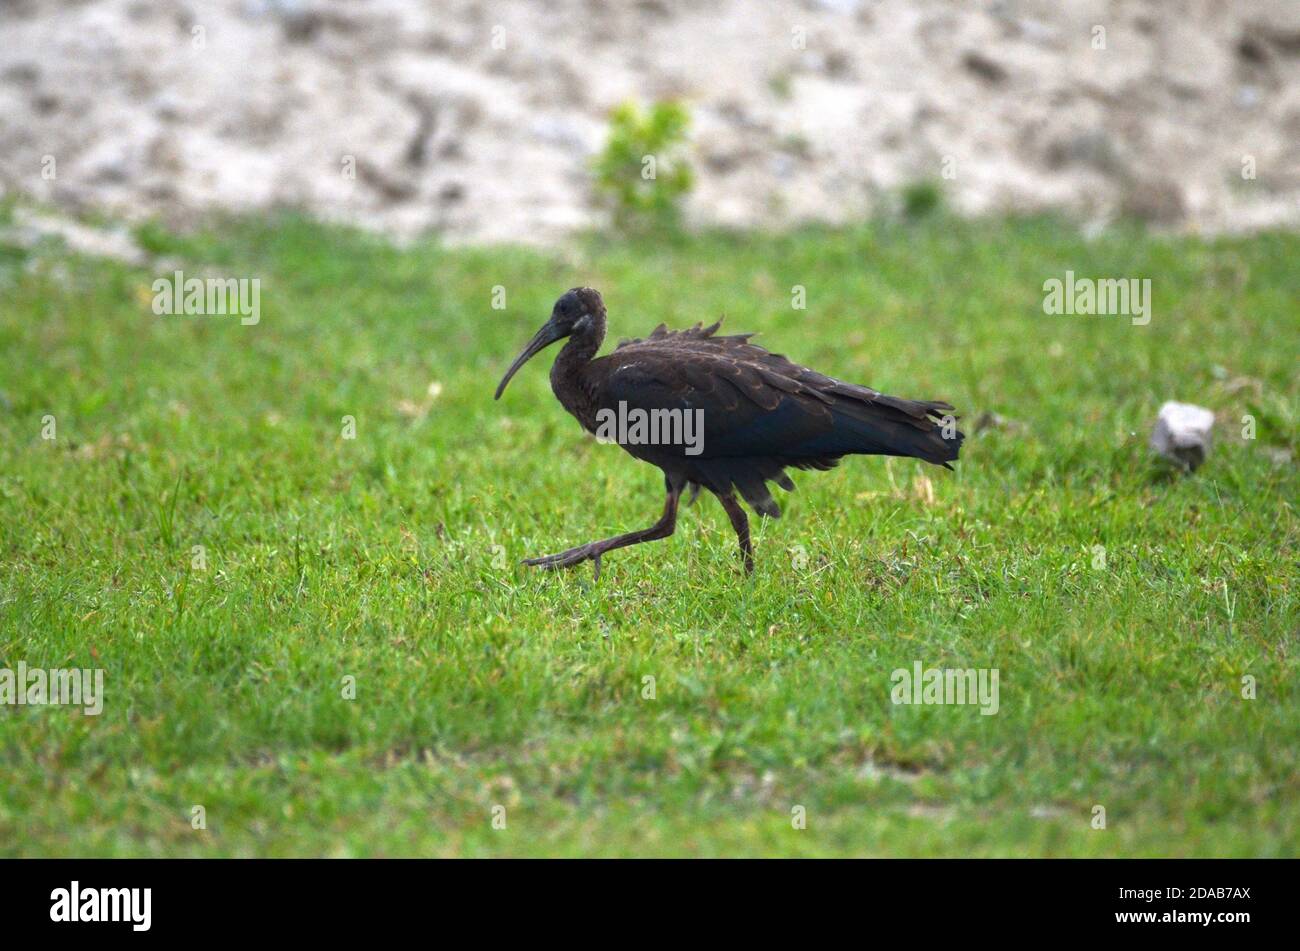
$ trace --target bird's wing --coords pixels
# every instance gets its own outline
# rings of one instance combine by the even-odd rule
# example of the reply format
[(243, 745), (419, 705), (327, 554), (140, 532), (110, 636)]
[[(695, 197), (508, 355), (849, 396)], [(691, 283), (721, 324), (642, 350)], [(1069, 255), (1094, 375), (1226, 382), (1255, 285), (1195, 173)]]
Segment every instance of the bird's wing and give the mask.
[(595, 388), (599, 407), (616, 411), (621, 403), (628, 409), (698, 411), (704, 429), (702, 457), (740, 456), (791, 449), (831, 429), (834, 421), (824, 397), (791, 376), (717, 349), (678, 347), (667, 348), (626, 346), (609, 355), (601, 383)]
[(918, 457), (940, 465), (956, 458), (963, 434), (942, 432), (938, 421), (953, 408), (948, 403), (900, 399), (820, 374), (749, 342), (750, 335), (716, 336), (717, 324), (672, 333), (661, 325), (647, 339), (623, 342), (611, 354), (588, 365), (588, 380), (598, 408), (618, 411), (621, 402), (625, 409), (702, 411), (703, 438), (701, 451), (690, 457), (695, 469), (724, 490), (734, 484), (751, 504), (763, 514), (780, 514), (763, 483), (768, 480), (792, 489), (783, 467), (828, 468), (844, 455), (855, 453)]
[[(927, 433), (954, 407), (941, 401), (917, 401), (888, 396), (869, 387), (834, 379), (802, 366), (750, 342), (751, 334), (717, 336), (720, 323), (671, 332), (661, 324), (648, 338), (623, 341), (605, 360), (610, 362), (605, 393), (632, 406), (648, 408), (701, 407), (705, 409), (706, 436), (711, 436), (720, 455), (742, 454), (764, 444), (774, 451), (799, 449), (810, 437), (833, 427), (838, 416), (867, 416)], [(873, 450), (847, 448), (840, 453)]]

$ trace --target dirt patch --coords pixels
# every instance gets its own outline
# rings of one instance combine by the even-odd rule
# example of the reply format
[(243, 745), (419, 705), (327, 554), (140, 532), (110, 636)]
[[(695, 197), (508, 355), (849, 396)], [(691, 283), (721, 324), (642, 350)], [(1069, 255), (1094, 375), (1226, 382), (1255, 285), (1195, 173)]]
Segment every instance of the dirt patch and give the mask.
[(1231, 3), (1052, 0), (953, 4), (936, 0), (849, 0), (762, 4), (700, 0), (458, 2), (219, 0), (213, 2), (10, 0), (0, 18), (0, 187), (74, 210), (183, 220), (197, 210), (293, 206), (406, 238), (432, 229), (456, 241), (544, 242), (601, 220), (588, 170), (612, 106), (627, 98), (681, 97), (694, 113), (691, 153), (699, 178), (687, 212), (695, 223), (749, 226), (849, 220), (871, 213), (907, 182), (933, 178), (964, 213), (1058, 207), (1095, 222), (1126, 212), (1168, 227), (1221, 231), (1296, 224), (1300, 215), (1300, 7), (1288, 0)]

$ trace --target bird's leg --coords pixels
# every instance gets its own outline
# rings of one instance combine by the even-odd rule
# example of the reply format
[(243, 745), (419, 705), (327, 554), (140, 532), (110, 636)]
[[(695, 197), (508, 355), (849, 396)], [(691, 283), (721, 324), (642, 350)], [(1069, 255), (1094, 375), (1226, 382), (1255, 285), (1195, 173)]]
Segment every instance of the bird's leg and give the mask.
[(669, 485), (664, 511), (659, 521), (649, 528), (631, 532), (579, 546), (556, 554), (524, 560), (523, 564), (543, 567), (549, 569), (568, 568), (587, 560), (595, 561), (595, 579), (599, 578), (601, 556), (610, 550), (668, 537), (674, 533), (678, 502), (682, 488)]
[(719, 501), (726, 512), (737, 535), (746, 573), (751, 574), (754, 569), (754, 563), (747, 516), (734, 494), (730, 493), (718, 495)]

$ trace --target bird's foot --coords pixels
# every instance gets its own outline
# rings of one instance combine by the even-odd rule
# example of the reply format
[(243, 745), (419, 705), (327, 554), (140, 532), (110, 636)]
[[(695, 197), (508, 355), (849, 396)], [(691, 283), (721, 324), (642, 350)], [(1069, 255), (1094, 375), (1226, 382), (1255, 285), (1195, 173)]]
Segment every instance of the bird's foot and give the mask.
[(523, 560), (522, 564), (546, 568), (551, 570), (572, 567), (591, 559), (594, 563), (594, 578), (598, 581), (600, 574), (600, 558), (606, 549), (599, 542), (594, 542), (572, 548), (556, 554)]

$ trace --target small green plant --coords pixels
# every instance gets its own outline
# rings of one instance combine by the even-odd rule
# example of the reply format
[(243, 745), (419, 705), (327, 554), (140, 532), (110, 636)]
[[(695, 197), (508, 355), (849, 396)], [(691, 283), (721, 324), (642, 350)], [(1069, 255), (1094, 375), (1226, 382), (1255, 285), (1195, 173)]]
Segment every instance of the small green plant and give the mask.
[(657, 102), (646, 111), (630, 101), (623, 103), (612, 111), (607, 143), (594, 162), (597, 189), (611, 206), (616, 225), (629, 230), (676, 225), (679, 216), (681, 198), (693, 187), (694, 175), (685, 157), (685, 141), (690, 122), (689, 112), (683, 104), (673, 101)]
[(921, 180), (909, 184), (904, 187), (901, 194), (902, 212), (907, 219), (918, 219), (940, 211), (943, 205), (943, 195), (941, 187), (935, 182), (930, 180)]
[(792, 98), (793, 90), (793, 81), (790, 72), (779, 72), (769, 76), (767, 80), (768, 87), (774, 97), (781, 101), (787, 101)]

